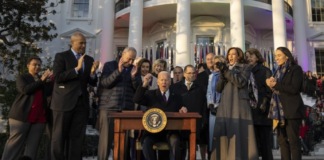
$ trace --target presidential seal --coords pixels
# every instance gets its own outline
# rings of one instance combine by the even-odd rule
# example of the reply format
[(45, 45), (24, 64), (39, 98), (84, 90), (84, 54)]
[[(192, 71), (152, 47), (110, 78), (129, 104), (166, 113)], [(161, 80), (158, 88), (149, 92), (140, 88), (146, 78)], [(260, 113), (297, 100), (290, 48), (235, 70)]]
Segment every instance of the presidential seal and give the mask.
[(167, 118), (164, 112), (160, 109), (156, 108), (152, 108), (152, 109), (147, 110), (143, 116), (142, 121), (144, 128), (148, 131), (152, 133), (157, 133), (163, 130), (165, 127), (167, 123)]

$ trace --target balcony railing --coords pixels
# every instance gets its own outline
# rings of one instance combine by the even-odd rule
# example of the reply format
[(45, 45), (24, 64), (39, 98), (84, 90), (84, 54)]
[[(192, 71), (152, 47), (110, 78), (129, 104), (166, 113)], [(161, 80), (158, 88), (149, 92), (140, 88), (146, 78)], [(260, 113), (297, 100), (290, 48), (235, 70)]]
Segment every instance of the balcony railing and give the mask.
[[(285, 1), (284, 2), (284, 7), (285, 11), (291, 15), (292, 17), (293, 15), (293, 10), (291, 6)], [(272, 5), (272, 0), (254, 0), (257, 1), (265, 3)]]
[[(116, 13), (125, 8), (129, 7), (131, 3), (131, 0), (118, 0), (120, 1), (116, 2), (115, 7), (115, 11)], [(293, 10), (291, 6), (285, 1), (284, 2), (284, 7), (285, 11), (291, 15), (292, 17), (293, 15)], [(272, 5), (272, 0), (254, 0), (257, 1), (265, 3)], [(149, 0), (144, 0), (144, 2), (147, 1), (151, 1)]]

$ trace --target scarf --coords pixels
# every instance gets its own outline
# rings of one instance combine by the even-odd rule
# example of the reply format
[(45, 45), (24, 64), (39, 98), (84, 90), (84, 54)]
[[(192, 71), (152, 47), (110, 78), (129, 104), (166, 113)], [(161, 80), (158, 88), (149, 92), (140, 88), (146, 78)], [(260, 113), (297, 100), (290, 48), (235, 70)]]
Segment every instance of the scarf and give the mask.
[[(273, 127), (274, 131), (280, 124), (280, 126), (284, 126), (285, 124), (285, 120), (283, 108), (279, 95), (280, 94), (279, 91), (274, 90), (270, 103), (270, 108), (268, 118), (273, 119)], [(275, 79), (276, 77), (277, 83), (281, 81), (289, 67), (289, 60), (287, 60), (287, 61), (284, 65), (277, 67), (279, 68), (275, 71), (274, 75)]]
[(211, 85), (212, 89), (210, 90), (212, 90), (213, 100), (214, 104), (218, 104), (219, 103), (221, 94), (217, 92), (216, 93), (215, 86), (216, 88), (216, 84), (218, 81), (220, 76), (220, 72), (214, 71), (213, 71), (210, 73), (214, 76), (212, 76), (212, 81)]
[(250, 77), (248, 81), (248, 91), (250, 99), (250, 105), (254, 110), (257, 106), (258, 102), (258, 90), (257, 86), (255, 82), (254, 74), (251, 71)]

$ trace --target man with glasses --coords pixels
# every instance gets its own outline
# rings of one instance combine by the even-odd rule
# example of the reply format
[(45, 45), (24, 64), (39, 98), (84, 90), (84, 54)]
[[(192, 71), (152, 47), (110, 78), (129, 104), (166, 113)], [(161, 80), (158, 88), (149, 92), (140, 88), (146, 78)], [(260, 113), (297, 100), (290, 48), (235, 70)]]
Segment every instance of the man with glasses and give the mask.
[[(200, 132), (203, 124), (203, 119), (206, 123), (207, 121), (206, 117), (203, 111), (207, 109), (206, 104), (206, 93), (201, 85), (195, 81), (195, 70), (194, 66), (190, 65), (186, 65), (184, 69), (184, 79), (178, 83), (174, 84), (171, 88), (175, 93), (180, 95), (182, 96), (183, 104), (187, 108), (188, 112), (198, 112), (201, 116), (202, 114), (202, 119), (197, 119), (196, 126), (197, 133), (196, 138), (197, 138), (197, 142), (200, 146), (200, 148), (205, 147), (206, 149), (206, 145), (208, 141), (207, 136), (206, 137), (204, 133), (202, 137)], [(185, 141), (189, 141), (189, 132), (185, 131), (183, 133)], [(204, 160), (205, 154), (206, 153), (202, 153), (202, 157)], [(186, 150), (183, 150), (184, 155), (185, 153)]]

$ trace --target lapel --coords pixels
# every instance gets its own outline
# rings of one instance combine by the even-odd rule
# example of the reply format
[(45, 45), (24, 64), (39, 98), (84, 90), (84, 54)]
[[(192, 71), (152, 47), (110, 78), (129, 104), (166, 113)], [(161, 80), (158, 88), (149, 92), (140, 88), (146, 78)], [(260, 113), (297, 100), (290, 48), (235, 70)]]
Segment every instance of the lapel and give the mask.
[(68, 52), (67, 56), (69, 60), (69, 63), (72, 65), (69, 65), (73, 67), (73, 68), (77, 66), (78, 62), (76, 58), (71, 49), (69, 49)]
[(174, 93), (169, 89), (169, 97), (167, 102), (166, 107), (173, 101), (174, 97)]

